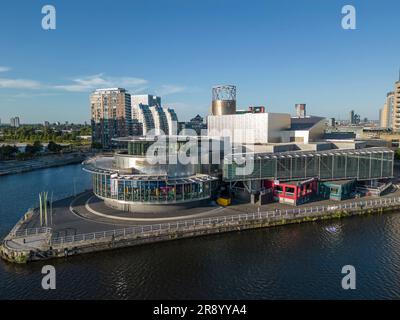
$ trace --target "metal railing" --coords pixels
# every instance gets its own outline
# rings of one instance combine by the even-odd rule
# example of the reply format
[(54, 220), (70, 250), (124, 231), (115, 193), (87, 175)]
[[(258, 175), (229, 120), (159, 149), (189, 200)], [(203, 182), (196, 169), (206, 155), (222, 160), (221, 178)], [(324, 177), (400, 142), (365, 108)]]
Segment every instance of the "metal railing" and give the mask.
[(37, 235), (40, 234), (45, 234), (43, 233), (51, 234), (52, 230), (52, 228), (46, 227), (42, 227), (38, 228), (28, 228), (14, 231), (11, 233), (13, 238), (20, 238)]
[(261, 221), (266, 221), (271, 222), (284, 219), (291, 219), (309, 217), (311, 218), (343, 210), (350, 211), (356, 211), (362, 209), (393, 206), (400, 205), (400, 197), (393, 197), (391, 198), (383, 198), (352, 202), (311, 207), (287, 209), (279, 209), (267, 211), (262, 211), (217, 217), (213, 217), (189, 220), (184, 220), (173, 222), (138, 226), (120, 229), (57, 237), (51, 237), (51, 245), (57, 245), (68, 244), (82, 241), (89, 242), (99, 242), (103, 240), (112, 240), (121, 237), (148, 237), (161, 235), (179, 231), (189, 231), (205, 229), (212, 227), (221, 227), (237, 225), (242, 222)]

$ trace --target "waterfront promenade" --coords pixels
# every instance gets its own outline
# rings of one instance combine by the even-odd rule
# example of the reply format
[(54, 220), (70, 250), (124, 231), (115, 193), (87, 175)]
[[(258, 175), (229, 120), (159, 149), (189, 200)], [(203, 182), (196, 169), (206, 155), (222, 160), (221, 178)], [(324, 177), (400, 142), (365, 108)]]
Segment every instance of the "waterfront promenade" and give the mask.
[(294, 207), (275, 203), (258, 207), (248, 204), (238, 204), (227, 207), (220, 207), (211, 202), (195, 209), (182, 210), (173, 214), (158, 213), (154, 212), (151, 216), (139, 212), (135, 214), (119, 211), (106, 207), (102, 202), (95, 199), (90, 191), (86, 192), (75, 197), (69, 198), (54, 202), (53, 206), (52, 225), (47, 228), (40, 227), (39, 216), (37, 210), (28, 213), (16, 226), (4, 240), (1, 250), (2, 257), (10, 261), (22, 263), (30, 261), (52, 258), (142, 244), (203, 235), (311, 221), (399, 209), (400, 205), (400, 191), (397, 190), (380, 198), (366, 197), (361, 199), (336, 202), (327, 200), (310, 203), (304, 206)]

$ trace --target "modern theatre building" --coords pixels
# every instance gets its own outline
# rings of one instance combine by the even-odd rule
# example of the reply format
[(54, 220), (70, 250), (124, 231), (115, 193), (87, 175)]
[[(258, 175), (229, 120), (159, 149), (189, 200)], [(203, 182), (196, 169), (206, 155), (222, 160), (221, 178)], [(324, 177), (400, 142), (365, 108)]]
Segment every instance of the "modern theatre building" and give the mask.
[[(129, 137), (115, 139), (118, 144), (127, 146), (125, 150), (115, 152), (114, 156), (102, 156), (93, 158), (84, 162), (84, 169), (93, 175), (93, 191), (96, 196), (104, 200), (106, 204), (114, 208), (126, 211), (135, 211), (138, 204), (164, 204), (194, 203), (211, 197), (212, 190), (216, 189), (217, 177), (198, 172), (196, 165), (191, 163), (183, 164), (177, 160), (181, 151), (180, 148), (193, 138), (170, 136), (151, 136), (147, 137)], [(154, 150), (153, 157), (147, 156), (148, 150), (161, 142), (164, 147), (158, 147)]]
[(213, 89), (212, 114), (207, 117), (208, 132), (202, 136), (150, 135), (124, 137), (113, 139), (119, 147), (112, 156), (98, 156), (84, 162), (84, 169), (93, 175), (93, 193), (109, 206), (120, 210), (136, 212), (143, 205), (164, 205), (167, 211), (169, 205), (196, 205), (203, 201), (223, 195), (232, 198), (260, 204), (275, 201), (296, 205), (304, 203), (318, 197), (340, 200), (354, 196), (360, 190), (371, 188), (387, 190), (381, 186), (390, 184), (393, 176), (394, 152), (379, 145), (376, 140), (342, 140), (325, 137), (325, 118), (306, 115), (305, 104), (301, 104), (303, 110), (294, 117), (284, 113), (267, 113), (265, 106), (252, 106), (245, 110), (236, 110), (236, 88), (232, 86), (218, 86)]

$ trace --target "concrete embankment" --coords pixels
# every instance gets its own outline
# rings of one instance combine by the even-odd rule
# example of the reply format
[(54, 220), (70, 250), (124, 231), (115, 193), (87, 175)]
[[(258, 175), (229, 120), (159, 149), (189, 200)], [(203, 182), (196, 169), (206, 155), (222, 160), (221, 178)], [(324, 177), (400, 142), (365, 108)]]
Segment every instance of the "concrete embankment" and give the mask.
[(34, 247), (28, 247), (13, 239), (12, 235), (8, 236), (2, 243), (0, 247), (0, 254), (3, 259), (16, 263), (24, 263), (41, 260), (70, 256), (80, 254), (120, 248), (165, 241), (237, 231), (314, 221), (328, 219), (336, 219), (356, 215), (377, 214), (400, 210), (400, 197), (392, 197), (373, 200), (361, 201), (334, 206), (323, 206), (300, 209), (260, 212), (195, 220), (178, 221), (178, 222), (135, 227), (57, 238), (51, 237), (51, 233), (36, 234), (32, 243), (40, 243)]
[(87, 158), (87, 154), (68, 154), (63, 156), (48, 156), (36, 158), (36, 159), (20, 161), (11, 161), (3, 164), (0, 168), (0, 176), (21, 173), (41, 169), (61, 166), (80, 163)]

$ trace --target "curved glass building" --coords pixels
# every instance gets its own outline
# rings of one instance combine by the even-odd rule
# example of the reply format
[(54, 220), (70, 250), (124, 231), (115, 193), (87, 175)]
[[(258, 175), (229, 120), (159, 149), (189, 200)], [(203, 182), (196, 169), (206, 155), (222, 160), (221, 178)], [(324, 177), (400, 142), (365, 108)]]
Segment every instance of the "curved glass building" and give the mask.
[(192, 163), (183, 164), (177, 160), (182, 152), (181, 147), (188, 142), (189, 137), (153, 136), (151, 137), (132, 137), (115, 139), (119, 144), (124, 143), (128, 146), (126, 150), (117, 152), (112, 156), (100, 156), (92, 158), (84, 162), (84, 169), (92, 174), (93, 180), (93, 191), (96, 196), (104, 200), (108, 206), (125, 211), (135, 211), (138, 204), (172, 204), (194, 202), (210, 198), (215, 185), (218, 179), (210, 175), (197, 172), (198, 166)]

